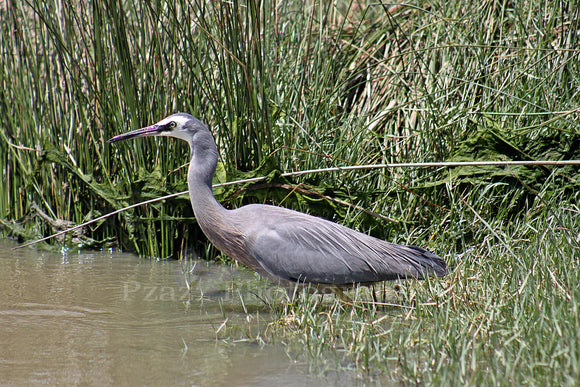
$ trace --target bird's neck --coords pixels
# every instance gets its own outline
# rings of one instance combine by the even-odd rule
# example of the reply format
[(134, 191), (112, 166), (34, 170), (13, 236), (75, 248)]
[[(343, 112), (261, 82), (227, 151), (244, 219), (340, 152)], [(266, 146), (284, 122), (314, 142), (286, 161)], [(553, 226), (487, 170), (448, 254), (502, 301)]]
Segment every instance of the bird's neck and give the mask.
[(218, 161), (218, 152), (213, 138), (210, 133), (201, 132), (196, 134), (196, 139), (190, 143), (191, 151), (191, 161), (188, 173), (188, 183), (191, 203), (196, 217), (200, 225), (204, 231), (213, 224), (221, 222), (226, 210), (214, 197), (212, 189), (212, 181)]
[[(190, 197), (195, 216), (201, 229), (210, 241), (221, 251), (227, 255), (248, 263), (252, 267), (250, 260), (246, 259), (244, 250), (240, 248), (243, 244), (243, 236), (236, 226), (235, 218), (232, 218), (232, 214), (221, 205), (215, 198), (212, 191), (212, 179), (217, 165), (218, 153), (212, 135), (208, 133), (197, 133), (195, 139), (191, 143), (192, 156), (188, 174), (188, 181)], [(254, 270), (260, 270), (257, 266)]]
[(213, 137), (209, 131), (198, 131), (190, 141), (191, 153), (191, 160), (188, 173), (188, 181), (190, 198), (197, 222), (208, 239), (223, 253), (243, 263), (265, 276), (271, 276), (251, 254), (247, 247), (247, 237), (243, 231), (243, 225), (238, 214), (235, 210), (226, 210), (215, 198), (212, 191), (212, 180), (217, 166), (218, 152)]

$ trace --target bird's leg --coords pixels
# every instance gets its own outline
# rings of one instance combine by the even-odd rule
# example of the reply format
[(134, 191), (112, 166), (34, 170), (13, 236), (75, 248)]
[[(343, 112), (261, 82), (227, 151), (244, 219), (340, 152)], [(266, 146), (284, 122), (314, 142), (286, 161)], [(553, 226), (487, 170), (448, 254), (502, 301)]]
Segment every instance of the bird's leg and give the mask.
[(342, 291), (342, 289), (336, 286), (333, 286), (329, 288), (332, 292), (333, 293), (340, 298), (340, 300), (346, 303), (352, 303), (352, 299)]
[(382, 282), (382, 300), (383, 306), (382, 310), (385, 311), (386, 309), (386, 307), (385, 306), (387, 301), (386, 296), (387, 289), (386, 288), (386, 283), (384, 282)]
[(383, 288), (382, 295), (382, 302), (385, 303), (386, 303), (386, 285), (384, 281), (382, 284), (382, 290)]

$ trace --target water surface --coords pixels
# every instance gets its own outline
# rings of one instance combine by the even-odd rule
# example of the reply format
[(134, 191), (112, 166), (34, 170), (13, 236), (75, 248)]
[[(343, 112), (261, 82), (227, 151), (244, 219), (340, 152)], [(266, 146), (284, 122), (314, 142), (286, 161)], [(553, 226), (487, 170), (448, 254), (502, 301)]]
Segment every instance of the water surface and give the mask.
[(0, 385), (46, 384), (51, 385), (275, 385), (349, 385), (357, 382), (353, 374), (345, 372), (322, 373), (313, 370), (306, 361), (298, 361), (287, 354), (284, 346), (269, 344), (261, 345), (252, 340), (244, 341), (244, 330), (262, 330), (271, 317), (267, 307), (261, 307), (254, 295), (253, 311), (244, 313), (245, 301), (253, 296), (243, 290), (247, 284), (271, 287), (251, 272), (227, 266), (198, 262), (189, 278), (193, 284), (193, 290), (188, 292), (184, 265), (177, 261), (158, 262), (140, 259), (130, 254), (111, 252), (54, 254), (27, 248), (13, 251), (14, 243), (0, 239)]

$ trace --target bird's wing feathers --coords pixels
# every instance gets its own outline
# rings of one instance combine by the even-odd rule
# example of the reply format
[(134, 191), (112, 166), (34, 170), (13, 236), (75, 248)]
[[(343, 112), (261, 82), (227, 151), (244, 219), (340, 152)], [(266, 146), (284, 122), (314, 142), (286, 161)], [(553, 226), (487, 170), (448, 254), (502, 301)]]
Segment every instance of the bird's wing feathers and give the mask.
[(429, 274), (444, 275), (446, 271), (444, 261), (436, 255), (418, 247), (398, 245), (389, 243), (326, 220), (291, 211), (283, 211), (284, 215), (275, 213), (265, 213), (263, 221), (255, 223), (260, 225), (247, 230), (247, 242), (252, 255), (266, 271), (287, 280), (311, 283), (344, 284), (374, 282), (409, 277), (423, 278)]

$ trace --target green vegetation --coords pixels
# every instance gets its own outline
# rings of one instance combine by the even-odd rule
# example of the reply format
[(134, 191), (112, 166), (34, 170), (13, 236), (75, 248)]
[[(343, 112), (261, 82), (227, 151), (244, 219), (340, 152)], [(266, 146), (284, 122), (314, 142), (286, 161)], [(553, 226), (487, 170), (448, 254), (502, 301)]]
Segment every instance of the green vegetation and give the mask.
[[(187, 111), (203, 119), (215, 133), (222, 160), (216, 181), (231, 181), (246, 176), (268, 176), (267, 183), (218, 189), (215, 196), (229, 208), (254, 201), (275, 203), (325, 217), (391, 241), (424, 246), (446, 258), (453, 271), (444, 281), (405, 282), (395, 302), (404, 306), (374, 309), (364, 303), (319, 305), (316, 297), (303, 297), (303, 303), (273, 310), (281, 323), (268, 331), (304, 344), (314, 359), (320, 351), (339, 350), (358, 368), (396, 381), (422, 383), (576, 384), (580, 377), (579, 279), (580, 241), (580, 170), (577, 166), (431, 168), (336, 172), (283, 180), (279, 172), (354, 164), (478, 160), (580, 160), (580, 34), (578, 5), (564, 2), (424, 2), (400, 7), (358, 2), (307, 4), (300, 2), (146, 2), (64, 3), (33, 0), (0, 4), (0, 84), (0, 129), (0, 229), (6, 235), (30, 240), (146, 199), (184, 190), (189, 148), (177, 141), (146, 139), (110, 146), (105, 141), (115, 134), (149, 124), (175, 111)], [(87, 248), (117, 245), (147, 257), (180, 257), (192, 250), (211, 260), (217, 256), (196, 225), (187, 196), (133, 209), (56, 243)], [(389, 222), (331, 200), (337, 198), (390, 218)]]
[[(564, 208), (548, 216), (535, 216), (536, 207), (524, 220), (508, 224), (497, 219), (488, 227), (481, 225), (480, 244), (449, 261), (456, 268), (444, 281), (404, 282), (398, 296), (386, 301), (400, 306), (373, 307), (367, 303), (373, 299), (367, 294), (352, 297), (359, 301), (348, 305), (337, 301), (331, 306), (319, 304), (318, 297), (303, 298), (304, 302), (285, 306), (277, 312), (278, 324), (274, 325), (272, 337), (289, 336), (306, 348), (313, 361), (328, 359), (328, 353), (336, 353), (342, 361), (347, 359), (379, 381), (435, 385), (463, 384), (486, 385), (496, 384), (503, 385), (576, 385), (580, 374), (580, 327), (578, 302), (580, 298), (578, 263), (580, 258), (577, 242), (570, 236), (578, 233), (578, 208)], [(556, 203), (542, 203), (538, 207), (548, 204), (557, 207)]]

